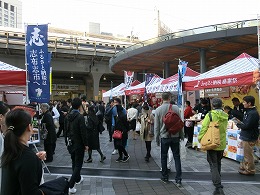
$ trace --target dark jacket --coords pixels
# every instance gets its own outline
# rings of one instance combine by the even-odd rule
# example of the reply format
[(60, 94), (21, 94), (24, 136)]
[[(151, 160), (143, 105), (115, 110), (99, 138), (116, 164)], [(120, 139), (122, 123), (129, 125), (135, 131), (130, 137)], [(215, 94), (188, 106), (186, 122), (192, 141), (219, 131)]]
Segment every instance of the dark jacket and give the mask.
[(42, 114), (41, 124), (45, 123), (46, 124), (46, 128), (48, 132), (47, 137), (44, 141), (44, 142), (49, 144), (54, 143), (55, 143), (57, 139), (56, 134), (55, 125), (53, 119), (53, 118), (50, 111), (46, 111), (46, 112)]
[(90, 149), (95, 150), (100, 149), (99, 132), (100, 134), (99, 128), (101, 124), (98, 118), (95, 114), (91, 114), (93, 115), (86, 115), (85, 117), (87, 129), (88, 141), (88, 145)]
[(65, 119), (65, 142), (67, 146), (67, 140), (68, 138), (71, 139), (72, 143), (73, 149), (77, 149), (81, 148), (82, 149), (86, 146), (88, 146), (87, 135), (87, 128), (86, 128), (84, 116), (80, 114), (78, 110), (72, 110), (67, 116)]
[(245, 109), (244, 117), (243, 118), (243, 123), (239, 123), (238, 122), (237, 127), (241, 129), (240, 138), (241, 140), (246, 141), (255, 141), (258, 139), (259, 135), (258, 125), (259, 119), (259, 115), (255, 107), (251, 108), (249, 108)]

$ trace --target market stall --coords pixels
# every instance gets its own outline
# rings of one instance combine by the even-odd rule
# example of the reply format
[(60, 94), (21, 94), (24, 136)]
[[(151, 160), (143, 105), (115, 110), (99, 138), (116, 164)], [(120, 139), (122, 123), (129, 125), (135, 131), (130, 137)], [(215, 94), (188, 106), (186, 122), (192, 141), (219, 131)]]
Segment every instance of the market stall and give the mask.
[(9, 105), (22, 104), (25, 102), (24, 100), (26, 88), (26, 71), (24, 70), (11, 65), (0, 61), (0, 100), (3, 101), (7, 102)]
[[(249, 87), (244, 85), (254, 86), (254, 89), (257, 81), (259, 81), (259, 70), (258, 68), (259, 64), (259, 60), (245, 53), (243, 53), (235, 59), (220, 66), (191, 79), (190, 81), (184, 82), (184, 90), (205, 90), (202, 92), (206, 93), (206, 92), (211, 94), (211, 97), (222, 97), (224, 101), (226, 99), (231, 99), (232, 94), (229, 92), (235, 93), (239, 91), (231, 91), (232, 87), (239, 86), (240, 89), (246, 88), (245, 95), (249, 94)], [(241, 141), (239, 138), (240, 130), (234, 125), (229, 120), (229, 124), (227, 128), (227, 146), (224, 155), (229, 158), (239, 161), (243, 158), (243, 149), (241, 146)], [(193, 142), (192, 146), (200, 148), (200, 145), (198, 141), (198, 136), (201, 126), (201, 122), (197, 122), (194, 128)], [(258, 105), (259, 99), (257, 94), (258, 90), (253, 90), (255, 93), (256, 99), (256, 103)], [(227, 88), (228, 96), (223, 96), (222, 92), (226, 91)], [(192, 118), (194, 119), (199, 116), (193, 116)]]

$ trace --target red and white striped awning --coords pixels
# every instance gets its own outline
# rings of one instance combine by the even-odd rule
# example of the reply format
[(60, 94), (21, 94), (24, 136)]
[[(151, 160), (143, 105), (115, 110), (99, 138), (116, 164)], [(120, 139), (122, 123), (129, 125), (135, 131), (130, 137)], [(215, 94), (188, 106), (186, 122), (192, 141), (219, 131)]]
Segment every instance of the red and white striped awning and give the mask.
[[(128, 95), (140, 94), (144, 94), (145, 90), (145, 82), (143, 82), (138, 85), (130, 87), (129, 88), (125, 90), (125, 94)], [(146, 87), (155, 83), (161, 82), (164, 79), (158, 76), (159, 75), (154, 75), (151, 80), (147, 85)]]
[(243, 53), (233, 60), (224, 64), (193, 78), (189, 81), (184, 82), (183, 85), (184, 90), (189, 91), (202, 89), (209, 88), (225, 87), (230, 86), (249, 85), (255, 83), (256, 80), (259, 79), (259, 60), (245, 53)]
[[(178, 81), (178, 74), (179, 73), (175, 74), (174, 75), (162, 80), (163, 81), (155, 83), (152, 85), (148, 85), (146, 89), (147, 91), (147, 93), (151, 93), (166, 92), (173, 92), (179, 90), (177, 89)], [(182, 82), (190, 80), (191, 78), (199, 75), (199, 73), (193, 70), (188, 67), (187, 67), (185, 75)]]

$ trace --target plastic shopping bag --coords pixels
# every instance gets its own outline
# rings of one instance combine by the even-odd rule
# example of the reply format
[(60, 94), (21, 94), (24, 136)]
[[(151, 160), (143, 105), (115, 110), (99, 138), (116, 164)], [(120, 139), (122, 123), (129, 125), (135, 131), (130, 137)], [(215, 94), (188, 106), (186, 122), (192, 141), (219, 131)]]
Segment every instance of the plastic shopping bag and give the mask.
[(187, 155), (186, 145), (187, 143), (187, 138), (184, 138), (184, 140), (181, 140), (180, 143), (180, 156), (181, 160), (185, 160)]

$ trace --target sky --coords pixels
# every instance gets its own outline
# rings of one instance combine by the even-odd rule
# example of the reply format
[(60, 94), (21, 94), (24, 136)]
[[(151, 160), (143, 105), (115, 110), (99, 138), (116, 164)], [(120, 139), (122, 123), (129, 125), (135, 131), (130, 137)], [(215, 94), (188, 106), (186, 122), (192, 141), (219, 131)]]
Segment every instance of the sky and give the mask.
[(260, 12), (260, 0), (172, 0), (65, 0), (22, 0), (23, 8), (23, 24), (42, 24), (47, 23), (51, 26), (56, 27), (87, 32), (89, 22), (100, 23), (101, 32), (107, 32), (127, 36), (131, 34), (138, 37), (143, 40), (153, 38), (155, 33), (155, 22), (157, 17), (158, 9), (160, 18), (173, 32), (176, 31), (209, 25), (243, 20), (248, 19), (256, 19)]

